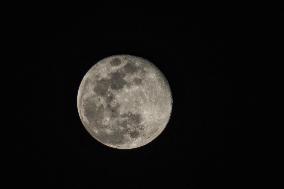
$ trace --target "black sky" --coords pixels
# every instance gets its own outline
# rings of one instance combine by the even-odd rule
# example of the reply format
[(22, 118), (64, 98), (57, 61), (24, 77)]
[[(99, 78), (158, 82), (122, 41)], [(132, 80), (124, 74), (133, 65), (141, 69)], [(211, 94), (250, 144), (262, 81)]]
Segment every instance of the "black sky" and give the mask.
[[(40, 56), (37, 64), (31, 64), (23, 71), (31, 78), (32, 100), (27, 102), (27, 106), (35, 106), (40, 108), (25, 111), (23, 116), (32, 117), (32, 121), (27, 125), (28, 135), (24, 141), (18, 143), (18, 150), (24, 155), (26, 162), (24, 167), (29, 170), (29, 179), (36, 180), (41, 185), (53, 187), (109, 188), (116, 187), (147, 188), (153, 186), (176, 188), (192, 188), (222, 186), (241, 185), (242, 180), (243, 144), (239, 137), (244, 132), (242, 126), (249, 115), (249, 108), (254, 102), (254, 98), (251, 94), (250, 72), (251, 66), (239, 60), (246, 55), (241, 44), (242, 38), (239, 28), (231, 24), (234, 20), (219, 19), (211, 16), (191, 15), (186, 13), (171, 15), (148, 14), (147, 9), (121, 14), (114, 12), (108, 15), (104, 9), (95, 9), (93, 16), (85, 16), (72, 14), (58, 15), (47, 15), (39, 17), (35, 23), (39, 29), (38, 35)], [(146, 58), (155, 64), (164, 74), (168, 80), (172, 91), (173, 99), (173, 111), (168, 125), (162, 134), (155, 140), (146, 146), (132, 150), (117, 150), (106, 147), (92, 138), (84, 128), (77, 113), (76, 102), (77, 93), (82, 77), (94, 63), (105, 57), (116, 54), (129, 54)]]

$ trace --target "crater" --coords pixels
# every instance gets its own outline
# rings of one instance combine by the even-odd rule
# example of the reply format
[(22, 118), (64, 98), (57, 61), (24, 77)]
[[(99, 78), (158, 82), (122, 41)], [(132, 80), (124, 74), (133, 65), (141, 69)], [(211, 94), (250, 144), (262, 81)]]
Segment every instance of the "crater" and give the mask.
[(117, 66), (121, 64), (121, 62), (120, 58), (116, 58), (118, 57), (114, 58), (110, 61), (111, 66), (112, 65), (113, 66)]
[(139, 132), (135, 130), (136, 131), (131, 131), (129, 134), (131, 138), (137, 138), (139, 136)]
[(139, 124), (141, 121), (141, 115), (139, 114), (131, 114), (129, 117), (130, 121), (134, 124)]
[(135, 85), (141, 85), (142, 83), (142, 79), (140, 78), (134, 78), (133, 83), (134, 81)]

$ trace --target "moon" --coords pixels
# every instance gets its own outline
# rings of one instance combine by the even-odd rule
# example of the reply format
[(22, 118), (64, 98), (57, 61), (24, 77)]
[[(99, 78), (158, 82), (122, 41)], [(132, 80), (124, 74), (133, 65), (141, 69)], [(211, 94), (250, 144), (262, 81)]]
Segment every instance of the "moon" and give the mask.
[(143, 58), (130, 55), (115, 55), (102, 59), (90, 68), (83, 78), (80, 84), (77, 97), (77, 105), (79, 116), (85, 128), (90, 134), (94, 138), (101, 143), (107, 146), (118, 149), (131, 149), (140, 147), (149, 143), (159, 136), (165, 128), (170, 118), (172, 107), (172, 97), (170, 87), (168, 81), (159, 69), (151, 62)]

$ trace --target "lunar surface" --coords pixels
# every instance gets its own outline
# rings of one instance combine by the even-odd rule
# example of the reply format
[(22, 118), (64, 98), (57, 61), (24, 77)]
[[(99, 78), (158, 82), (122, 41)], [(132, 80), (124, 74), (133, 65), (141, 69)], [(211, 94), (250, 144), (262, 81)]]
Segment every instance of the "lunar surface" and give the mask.
[(165, 77), (157, 67), (147, 60), (139, 57), (128, 55), (117, 55), (103, 59), (94, 65), (86, 74), (83, 78), (79, 88), (77, 99), (77, 106), (80, 118), (85, 128), (96, 140), (109, 147), (120, 149), (130, 149), (140, 147), (146, 145), (160, 135), (165, 128), (169, 120), (172, 108), (172, 96), (168, 82)]

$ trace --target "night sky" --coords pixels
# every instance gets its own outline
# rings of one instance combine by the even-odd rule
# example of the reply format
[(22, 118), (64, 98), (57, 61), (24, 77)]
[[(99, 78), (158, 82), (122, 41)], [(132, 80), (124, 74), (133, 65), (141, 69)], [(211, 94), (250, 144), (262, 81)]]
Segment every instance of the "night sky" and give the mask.
[[(250, 108), (254, 103), (250, 74), (252, 68), (240, 59), (245, 56), (240, 29), (233, 20), (216, 18), (211, 15), (194, 15), (176, 11), (180, 14), (153, 14), (146, 9), (136, 9), (118, 14), (116, 7), (95, 7), (93, 16), (86, 16), (69, 13), (60, 15), (48, 14), (38, 17), (35, 23), (38, 29), (37, 38), (39, 42), (38, 47), (40, 58), (36, 64), (29, 63), (23, 71), (30, 80), (31, 94), (26, 106), (38, 107), (24, 111), (22, 116), (32, 118), (26, 126), (28, 135), (25, 139), (17, 144), (17, 151), (23, 156), (23, 174), (37, 186), (69, 188), (76, 187), (89, 188), (149, 188), (153, 186), (175, 188), (223, 187), (242, 186), (244, 178), (242, 177), (244, 157), (243, 149), (244, 143), (240, 137), (245, 131), (242, 127), (250, 115)], [(106, 147), (92, 138), (82, 125), (76, 107), (77, 93), (81, 80), (90, 67), (103, 58), (118, 54), (128, 54), (145, 58), (154, 63), (164, 74), (169, 81), (173, 98), (173, 108), (170, 120), (166, 128), (159, 137), (147, 145), (140, 148), (129, 150), (119, 150)], [(114, 10), (110, 15), (105, 10)]]

